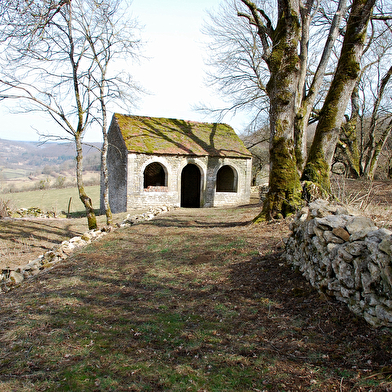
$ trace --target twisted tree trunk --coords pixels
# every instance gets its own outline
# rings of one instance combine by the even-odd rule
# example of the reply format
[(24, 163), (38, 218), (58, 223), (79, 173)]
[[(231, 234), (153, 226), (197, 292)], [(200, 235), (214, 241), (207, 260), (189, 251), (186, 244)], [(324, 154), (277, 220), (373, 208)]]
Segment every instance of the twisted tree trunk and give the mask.
[(272, 36), (271, 54), (265, 59), (271, 74), (267, 87), (267, 92), (270, 99), (270, 176), (269, 184), (270, 188), (260, 214), (255, 218), (255, 222), (288, 216), (294, 213), (301, 203), (301, 186), (297, 169), (294, 144), (294, 116), (296, 104), (296, 94), (300, 77), (301, 63), (297, 50), (299, 41), (301, 37), (301, 29), (300, 6), (298, 0), (281, 0), (279, 4), (279, 19)]
[(366, 37), (368, 23), (376, 0), (354, 0), (352, 5), (340, 56), (334, 77), (323, 106), (321, 110), (320, 116), (315, 135), (302, 176), (302, 180), (309, 181), (315, 185), (319, 193), (330, 194), (330, 172), (332, 161), (339, 135), (346, 108), (360, 73), (360, 62)]
[(89, 230), (97, 229), (97, 224), (95, 212), (93, 208), (92, 201), (90, 197), (86, 193), (84, 187), (82, 172), (83, 166), (82, 164), (83, 160), (83, 156), (82, 141), (79, 135), (75, 135), (76, 155), (76, 172), (77, 184), (79, 195), (81, 201), (85, 207)]

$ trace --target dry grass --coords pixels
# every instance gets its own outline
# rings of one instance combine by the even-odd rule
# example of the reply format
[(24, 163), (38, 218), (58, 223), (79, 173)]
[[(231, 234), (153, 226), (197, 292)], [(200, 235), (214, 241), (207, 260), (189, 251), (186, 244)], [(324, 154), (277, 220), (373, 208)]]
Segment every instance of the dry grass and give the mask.
[(26, 282), (19, 288), (1, 296), (0, 323), (0, 391), (273, 391), (391, 391), (392, 335), (390, 329), (374, 330), (362, 320), (352, 315), (342, 303), (319, 296), (300, 275), (287, 266), (281, 256), (283, 238), (288, 235), (288, 222), (249, 225), (259, 208), (257, 204), (229, 209), (182, 209), (163, 214), (151, 221), (110, 233), (101, 241), (93, 243), (53, 269)]
[[(82, 234), (88, 230), (86, 218), (57, 219), (31, 218), (20, 218), (16, 219), (0, 219), (0, 269), (7, 267), (13, 268), (25, 265), (63, 241)], [(119, 222), (123, 220), (127, 214), (123, 213), (114, 215), (114, 221)], [(98, 223), (101, 227), (105, 225), (105, 216), (97, 216)], [(135, 210), (135, 215), (139, 212)]]
[(332, 187), (334, 195), (338, 200), (354, 211), (359, 214), (365, 215), (373, 219), (379, 227), (384, 227), (392, 230), (392, 181), (372, 181), (347, 179), (337, 176), (332, 179)]

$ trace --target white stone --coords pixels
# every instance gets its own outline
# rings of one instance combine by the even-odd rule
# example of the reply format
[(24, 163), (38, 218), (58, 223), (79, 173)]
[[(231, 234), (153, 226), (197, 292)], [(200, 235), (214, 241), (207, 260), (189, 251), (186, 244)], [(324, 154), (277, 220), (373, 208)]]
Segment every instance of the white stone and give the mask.
[(80, 236), (77, 236), (72, 238), (68, 241), (71, 243), (80, 242), (82, 240)]
[(321, 218), (315, 218), (316, 223), (319, 227), (320, 225), (325, 226), (331, 228), (331, 229), (341, 227), (345, 227), (346, 224), (350, 217), (345, 215), (328, 215), (328, 216)]
[(346, 288), (350, 288), (351, 289), (355, 287), (355, 283), (354, 270), (352, 266), (347, 264), (348, 263), (340, 263), (339, 266), (339, 273), (337, 277), (338, 277), (339, 281), (343, 283)]
[(342, 286), (341, 287), (341, 293), (344, 298), (350, 298), (355, 292), (355, 290), (351, 290), (346, 288)]
[(351, 234), (370, 228), (371, 229), (375, 231), (376, 227), (374, 223), (371, 219), (366, 217), (359, 216), (357, 217), (353, 217), (346, 225), (346, 230)]
[(9, 278), (14, 284), (18, 284), (22, 282), (24, 279), (24, 278), (23, 274), (15, 271), (11, 271), (9, 277)]
[(374, 264), (371, 262), (369, 262), (367, 266), (368, 269), (371, 275), (372, 282), (379, 280), (380, 276), (380, 271), (378, 267)]
[(353, 256), (349, 253), (342, 247), (341, 246), (338, 250), (338, 257), (342, 258), (343, 260), (347, 262), (351, 262), (353, 260)]
[(325, 249), (325, 241), (321, 238), (317, 236), (313, 237), (311, 242), (315, 247), (320, 254), (324, 253)]
[(324, 243), (324, 230), (317, 226), (314, 226), (313, 228), (314, 234), (316, 234)]
[(376, 308), (376, 315), (379, 320), (389, 323), (392, 323), (392, 310), (388, 309), (381, 305), (377, 305)]
[(328, 243), (327, 246), (327, 251), (330, 253), (339, 246), (338, 244), (334, 243)]
[(307, 226), (307, 231), (310, 236), (315, 235), (314, 229), (315, 223), (314, 219), (313, 219), (311, 220), (310, 220)]
[(364, 272), (363, 272), (361, 276), (361, 281), (363, 289), (363, 293), (366, 294), (370, 294), (372, 291), (371, 287), (372, 279), (370, 273)]
[(390, 236), (385, 238), (384, 238), (378, 246), (378, 249), (391, 256), (392, 254), (392, 237)]

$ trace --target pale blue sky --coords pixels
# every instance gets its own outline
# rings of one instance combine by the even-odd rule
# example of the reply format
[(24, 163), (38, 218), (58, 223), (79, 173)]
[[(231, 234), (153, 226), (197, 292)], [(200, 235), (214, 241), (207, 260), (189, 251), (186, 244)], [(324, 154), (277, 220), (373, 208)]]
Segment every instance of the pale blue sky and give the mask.
[[(132, 67), (132, 73), (139, 82), (151, 95), (145, 96), (133, 114), (162, 117), (166, 117), (198, 121), (215, 121), (215, 117), (202, 115), (191, 108), (200, 102), (218, 106), (221, 102), (213, 91), (206, 87), (204, 81), (205, 73), (203, 43), (204, 37), (200, 31), (204, 21), (207, 17), (207, 10), (217, 10), (221, 0), (133, 0), (132, 9), (133, 14), (144, 27), (142, 37), (145, 42), (144, 53), (150, 60), (143, 61), (139, 67)], [(32, 115), (9, 114), (4, 108), (0, 106), (0, 138), (12, 140), (20, 140), (31, 141), (38, 140), (38, 136), (31, 125), (47, 132), (57, 126), (51, 121), (45, 122), (42, 116)], [(223, 120), (235, 128), (238, 133), (242, 130), (245, 120), (244, 116), (228, 117)], [(85, 138), (90, 141), (97, 141), (101, 139), (92, 132)]]

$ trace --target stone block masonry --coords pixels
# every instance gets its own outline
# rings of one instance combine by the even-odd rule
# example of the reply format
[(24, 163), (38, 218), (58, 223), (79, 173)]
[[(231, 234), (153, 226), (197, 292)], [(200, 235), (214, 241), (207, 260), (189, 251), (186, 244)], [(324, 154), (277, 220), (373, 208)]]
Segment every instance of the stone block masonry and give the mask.
[(336, 204), (330, 204), (324, 200), (317, 200), (300, 211), (291, 225), (292, 235), (287, 239), (285, 255), (286, 259), (292, 266), (297, 267), (311, 284), (319, 291), (333, 297), (347, 304), (348, 308), (356, 314), (362, 316), (370, 325), (392, 327), (392, 231), (383, 228), (379, 229), (370, 218), (350, 214), (343, 206)]

